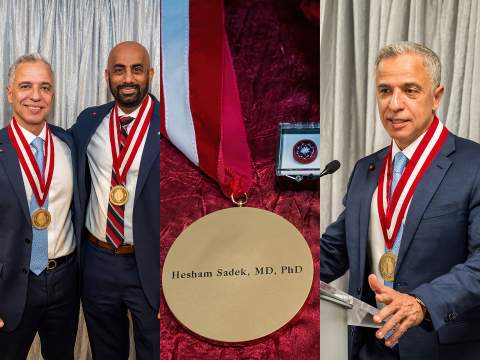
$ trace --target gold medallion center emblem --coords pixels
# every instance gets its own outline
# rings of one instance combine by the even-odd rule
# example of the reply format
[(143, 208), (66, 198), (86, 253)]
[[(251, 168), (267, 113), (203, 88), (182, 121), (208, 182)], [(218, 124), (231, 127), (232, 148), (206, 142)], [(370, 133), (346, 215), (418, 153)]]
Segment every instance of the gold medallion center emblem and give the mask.
[(117, 206), (121, 206), (126, 204), (128, 200), (129, 194), (127, 189), (122, 185), (116, 185), (110, 190), (109, 199), (110, 203)]
[(32, 213), (32, 223), (33, 227), (39, 230), (42, 230), (48, 227), (51, 222), (51, 215), (47, 209), (43, 208), (39, 208)]
[(385, 281), (393, 282), (394, 281), (394, 277), (396, 265), (397, 258), (395, 254), (390, 251), (388, 251), (382, 255), (379, 262), (379, 270), (382, 277)]

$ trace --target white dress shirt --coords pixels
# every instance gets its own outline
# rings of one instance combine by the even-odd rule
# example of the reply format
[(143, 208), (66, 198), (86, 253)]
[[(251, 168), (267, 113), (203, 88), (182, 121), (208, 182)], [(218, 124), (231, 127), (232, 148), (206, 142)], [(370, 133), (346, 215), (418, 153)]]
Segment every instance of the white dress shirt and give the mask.
[[(89, 142), (87, 149), (88, 162), (92, 181), (92, 185), (89, 202), (87, 208), (85, 225), (89, 232), (98, 239), (106, 241), (106, 233), (107, 215), (111, 183), (112, 165), (113, 161), (112, 158), (109, 134), (109, 126), (110, 112), (104, 118)], [(127, 173), (125, 185), (129, 194), (128, 201), (125, 205), (124, 218), (124, 238), (126, 244), (134, 244), (132, 227), (135, 192), (142, 154), (147, 136), (145, 135), (138, 149), (138, 151)], [(136, 118), (140, 109), (140, 105), (136, 110), (129, 114), (126, 114), (118, 107), (118, 117), (127, 115)], [(127, 131), (130, 132), (135, 120), (128, 125)]]
[[(47, 229), (48, 231), (48, 259), (55, 259), (72, 253), (75, 249), (75, 239), (74, 230), (71, 218), (71, 204), (73, 197), (73, 173), (71, 153), (67, 144), (58, 138), (52, 133), (54, 148), (54, 168), (53, 175), (48, 195), (48, 210), (51, 215), (51, 222)], [(30, 144), (37, 137), (41, 137), (45, 142), (46, 136), (46, 129), (45, 125), (38, 136), (19, 126), (26, 140)], [(31, 203), (33, 192), (27, 177), (21, 165), (22, 175), (28, 204)], [(36, 152), (34, 147), (30, 145), (34, 156)]]
[[(369, 234), (368, 249), (370, 257), (370, 265), (371, 273), (375, 274), (380, 282), (381, 284), (383, 280), (381, 276), (378, 265), (381, 257), (385, 252), (385, 243), (378, 213), (377, 200), (377, 193), (378, 189), (375, 189), (371, 202), (370, 215)], [(402, 151), (393, 140), (392, 155), (392, 165), (395, 156), (400, 150), (410, 160), (422, 139), (425, 136), (426, 132), (425, 132)], [(402, 224), (405, 225), (405, 220), (408, 216), (409, 204), (402, 220)]]

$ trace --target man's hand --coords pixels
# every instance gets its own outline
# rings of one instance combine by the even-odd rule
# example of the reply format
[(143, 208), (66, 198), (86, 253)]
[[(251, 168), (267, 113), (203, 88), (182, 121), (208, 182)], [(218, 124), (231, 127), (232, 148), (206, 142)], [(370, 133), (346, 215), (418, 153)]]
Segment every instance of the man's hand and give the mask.
[(3, 319), (0, 318), (0, 329), (4, 327), (4, 323)]
[(386, 321), (385, 325), (376, 332), (376, 337), (380, 339), (384, 338), (386, 334), (390, 331), (394, 333), (384, 342), (388, 346), (393, 346), (408, 329), (421, 323), (424, 318), (424, 311), (421, 306), (413, 296), (401, 293), (380, 283), (375, 275), (371, 274), (368, 278), (369, 285), (376, 295), (376, 301), (387, 305), (377, 314), (372, 318), (375, 322), (380, 323)]
[(157, 314), (157, 319), (160, 320), (160, 309)]

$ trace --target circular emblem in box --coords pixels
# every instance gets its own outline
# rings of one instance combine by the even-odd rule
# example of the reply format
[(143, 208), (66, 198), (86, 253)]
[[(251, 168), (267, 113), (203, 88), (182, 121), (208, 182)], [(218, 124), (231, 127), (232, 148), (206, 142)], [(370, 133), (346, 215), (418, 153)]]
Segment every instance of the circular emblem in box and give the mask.
[(296, 161), (304, 164), (308, 164), (312, 162), (317, 158), (318, 152), (315, 142), (309, 139), (302, 139), (295, 144), (293, 148), (293, 156)]
[(168, 252), (162, 270), (162, 288), (168, 306), (178, 321), (188, 329), (206, 339), (226, 343), (239, 343), (263, 338), (283, 327), (295, 316), (305, 303), (312, 285), (313, 275), (313, 264), (310, 248), (299, 231), (285, 219), (271, 212), (249, 207), (240, 207), (221, 210), (210, 214), (196, 221), (180, 234)]

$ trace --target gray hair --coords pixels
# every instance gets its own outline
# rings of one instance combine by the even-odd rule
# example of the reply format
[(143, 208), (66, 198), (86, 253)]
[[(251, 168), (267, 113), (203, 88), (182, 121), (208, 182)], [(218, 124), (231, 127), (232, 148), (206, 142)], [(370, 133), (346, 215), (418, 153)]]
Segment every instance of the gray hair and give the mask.
[(30, 54), (26, 54), (19, 57), (16, 60), (10, 67), (8, 73), (8, 83), (9, 87), (12, 84), (17, 67), (21, 64), (26, 63), (44, 62), (49, 68), (53, 78), (54, 73), (51, 64), (41, 55), (37, 53), (32, 53)]
[(390, 58), (405, 54), (416, 54), (422, 56), (424, 65), (426, 68), (431, 80), (433, 91), (440, 85), (441, 79), (441, 63), (439, 57), (435, 52), (423, 45), (413, 42), (404, 41), (395, 43), (385, 46), (378, 51), (375, 63), (375, 69), (377, 72), (379, 64), (383, 59)]

